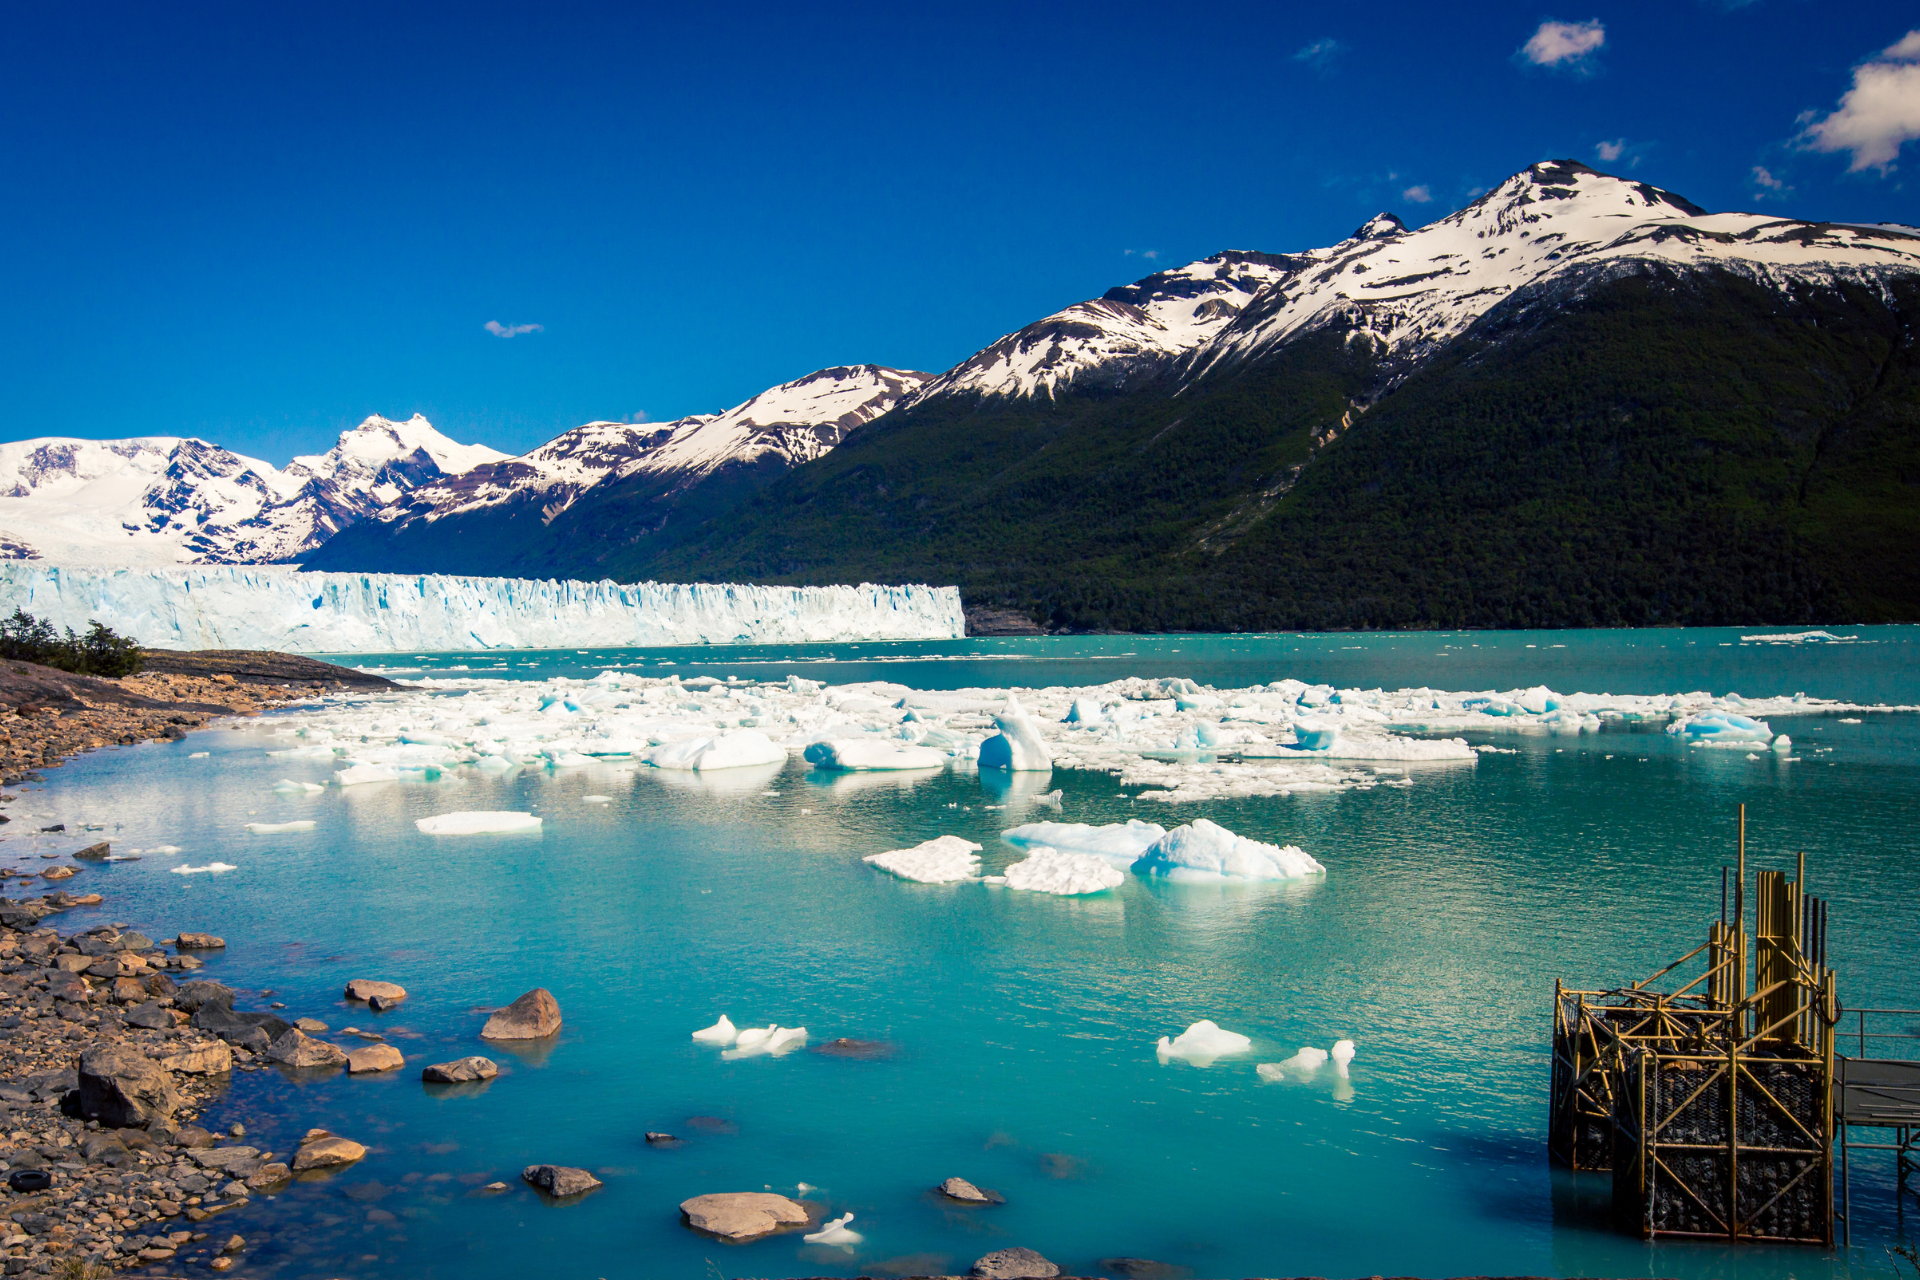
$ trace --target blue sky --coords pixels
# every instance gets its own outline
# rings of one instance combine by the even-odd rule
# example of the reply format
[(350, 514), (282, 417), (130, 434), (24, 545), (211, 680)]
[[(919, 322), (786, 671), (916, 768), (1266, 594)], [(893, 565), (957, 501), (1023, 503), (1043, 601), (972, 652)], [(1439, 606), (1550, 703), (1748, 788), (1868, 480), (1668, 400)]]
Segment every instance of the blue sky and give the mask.
[(824, 365), (865, 361), (939, 371), (1018, 325), (1150, 271), (1229, 247), (1284, 251), (1336, 241), (1382, 207), (1415, 224), (1443, 215), (1531, 161), (1567, 155), (1670, 188), (1711, 209), (1752, 208), (1809, 218), (1920, 223), (1920, 39), (1900, 47), (1920, 13), (1782, 0), (1611, 5), (944, 4), (903, 6), (118, 4), (15, 6), (0, 60), (0, 297), (0, 437), (195, 434), (281, 464), (370, 414), (425, 414), (450, 435), (518, 452), (584, 420), (713, 411)]

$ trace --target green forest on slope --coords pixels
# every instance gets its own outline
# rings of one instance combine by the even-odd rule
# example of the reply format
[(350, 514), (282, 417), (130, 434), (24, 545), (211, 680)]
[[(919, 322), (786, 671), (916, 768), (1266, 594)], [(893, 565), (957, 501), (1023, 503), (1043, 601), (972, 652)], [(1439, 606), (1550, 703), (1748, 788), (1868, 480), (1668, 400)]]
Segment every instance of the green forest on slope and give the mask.
[(547, 571), (622, 578), (809, 583), (860, 581), (958, 583), (969, 605), (1009, 605), (1054, 628), (1124, 631), (1783, 623), (1920, 619), (1920, 388), (1911, 331), (1920, 285), (1806, 287), (1789, 297), (1728, 274), (1646, 269), (1583, 293), (1504, 304), (1361, 415), (1348, 412), (1382, 380), (1369, 344), (1326, 329), (1249, 366), (1187, 387), (1018, 401), (947, 398), (885, 416), (733, 509), (671, 540), (559, 519), (543, 543), (556, 549)]

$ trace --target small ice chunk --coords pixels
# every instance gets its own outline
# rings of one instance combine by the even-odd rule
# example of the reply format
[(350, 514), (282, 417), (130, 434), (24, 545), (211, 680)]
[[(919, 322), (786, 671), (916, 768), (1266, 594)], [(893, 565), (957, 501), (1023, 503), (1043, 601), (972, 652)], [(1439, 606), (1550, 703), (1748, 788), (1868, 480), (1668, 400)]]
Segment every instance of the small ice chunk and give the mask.
[(1033, 846), (1026, 860), (1007, 866), (1003, 881), (1009, 888), (1069, 896), (1097, 893), (1116, 888), (1124, 882), (1125, 874), (1101, 858), (1090, 854), (1063, 852), (1044, 846)]
[(210, 757), (210, 752), (204, 751), (194, 752), (189, 754), (189, 759), (201, 759)]
[(281, 823), (246, 823), (245, 831), (255, 835), (313, 831), (317, 823), (312, 820), (297, 820)]
[(1224, 1030), (1210, 1020), (1202, 1020), (1193, 1024), (1176, 1038), (1160, 1037), (1155, 1050), (1160, 1059), (1183, 1058), (1197, 1065), (1205, 1065), (1220, 1057), (1247, 1052), (1251, 1047), (1251, 1040), (1246, 1036)]
[(1108, 718), (1099, 702), (1091, 698), (1075, 698), (1063, 722), (1073, 724), (1090, 724), (1103, 722)]
[(1295, 717), (1294, 728), (1297, 749), (1312, 751), (1330, 751), (1338, 742), (1342, 725), (1336, 720), (1325, 720), (1302, 717)]
[(528, 813), (505, 811), (462, 811), (419, 819), (416, 823), (417, 830), (430, 835), (466, 835), (529, 832), (541, 830), (542, 818)]
[(236, 865), (216, 862), (197, 867), (183, 864), (170, 869), (173, 874), (221, 873), (237, 869)]
[(1057, 789), (1050, 792), (1038, 794), (1032, 797), (1032, 801), (1035, 805), (1050, 808), (1056, 811), (1063, 810), (1063, 790)]
[(1121, 868), (1129, 867), (1153, 844), (1168, 834), (1165, 828), (1156, 824), (1133, 819), (1124, 824), (1095, 825), (1080, 823), (1039, 822), (1022, 825), (1003, 832), (1002, 838), (1017, 845), (1030, 846), (1042, 845), (1065, 852), (1084, 853), (1101, 857)]
[(821, 1231), (802, 1236), (804, 1243), (837, 1246), (849, 1249), (865, 1240), (862, 1234), (849, 1230), (846, 1224), (853, 1220), (854, 1214), (849, 1212), (824, 1224)]
[(1669, 735), (1682, 736), (1696, 742), (1725, 743), (1768, 742), (1773, 736), (1770, 726), (1763, 721), (1728, 712), (1716, 711), (1702, 711), (1669, 725), (1667, 731)]
[(611, 802), (611, 797), (600, 795), (587, 795), (582, 797), (582, 802), (589, 804), (605, 804)]
[(848, 738), (817, 741), (806, 746), (803, 753), (805, 760), (816, 768), (853, 771), (906, 770), (943, 767), (947, 762), (948, 756), (931, 748), (910, 744), (899, 740), (870, 738)]
[[(1314, 1047), (1302, 1047), (1294, 1056), (1280, 1063), (1259, 1064), (1256, 1069), (1261, 1078), (1272, 1081), (1284, 1080), (1289, 1073), (1305, 1077), (1313, 1074), (1329, 1060), (1328, 1051)], [(1344, 1075), (1345, 1065), (1343, 1061), (1341, 1068)]]
[(1355, 1045), (1352, 1040), (1344, 1039), (1335, 1043), (1331, 1052), (1331, 1057), (1337, 1068), (1339, 1074), (1343, 1079), (1349, 1075), (1349, 1065), (1355, 1055)]
[(1782, 755), (1789, 754), (1793, 748), (1792, 739), (1786, 734), (1782, 733), (1775, 737), (1771, 745), (1771, 750)]
[(712, 736), (693, 737), (652, 747), (639, 757), (657, 768), (687, 770), (712, 770), (755, 766), (785, 762), (788, 751), (760, 733), (749, 728)]
[(722, 1014), (717, 1022), (712, 1026), (693, 1032), (692, 1039), (697, 1042), (722, 1045), (732, 1044), (739, 1032), (727, 1015)]
[(733, 1060), (757, 1056), (779, 1056), (804, 1045), (808, 1035), (807, 1028), (784, 1028), (776, 1024), (763, 1028), (747, 1028), (739, 1031), (733, 1048), (723, 1051), (722, 1059)]
[(991, 768), (1015, 771), (1046, 771), (1052, 769), (1052, 760), (1037, 725), (1013, 695), (1008, 695), (1003, 713), (993, 717), (1000, 732), (984, 740), (979, 747), (978, 764), (981, 769)]
[(863, 861), (905, 879), (926, 883), (943, 883), (969, 880), (978, 875), (981, 845), (947, 834), (911, 848), (864, 856)]
[(1294, 879), (1325, 872), (1324, 866), (1295, 846), (1278, 847), (1242, 837), (1206, 819), (1197, 819), (1157, 839), (1130, 868), (1137, 875), (1166, 875), (1170, 880), (1190, 882), (1257, 881)]
[(341, 787), (371, 783), (397, 781), (399, 777), (398, 771), (388, 766), (378, 765), (360, 764), (341, 770), (334, 775), (334, 782)]
[(281, 779), (274, 785), (273, 790), (277, 793), (307, 794), (325, 791), (324, 785), (287, 779)]

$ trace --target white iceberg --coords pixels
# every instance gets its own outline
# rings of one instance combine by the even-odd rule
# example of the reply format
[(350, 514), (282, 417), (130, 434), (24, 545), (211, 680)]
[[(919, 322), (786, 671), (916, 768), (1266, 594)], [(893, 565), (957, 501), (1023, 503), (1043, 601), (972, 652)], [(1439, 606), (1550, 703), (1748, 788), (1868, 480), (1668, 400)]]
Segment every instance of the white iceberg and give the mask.
[(717, 1022), (712, 1026), (693, 1032), (691, 1038), (697, 1042), (722, 1045), (732, 1044), (739, 1032), (727, 1015), (722, 1014)]
[(871, 738), (843, 738), (817, 741), (806, 746), (803, 753), (805, 760), (817, 768), (856, 771), (886, 771), (944, 767), (949, 757), (938, 751), (898, 740)]
[(1052, 769), (1052, 758), (1041, 736), (1038, 725), (1013, 696), (1009, 694), (1003, 712), (993, 717), (1000, 732), (986, 739), (980, 744), (978, 762), (980, 768), (1006, 769), (1012, 771), (1044, 771)]
[(1074, 896), (1102, 892), (1118, 887), (1125, 881), (1125, 874), (1101, 858), (1091, 854), (1064, 852), (1043, 846), (1034, 846), (1027, 858), (1006, 868), (1003, 879), (1008, 888), (1067, 896)]
[(1249, 1037), (1224, 1030), (1210, 1020), (1202, 1020), (1191, 1025), (1176, 1038), (1162, 1037), (1157, 1041), (1156, 1054), (1163, 1061), (1179, 1057), (1202, 1067), (1221, 1057), (1247, 1052), (1252, 1043)]
[(695, 737), (651, 747), (639, 757), (647, 763), (661, 769), (710, 770), (756, 766), (785, 762), (788, 751), (757, 731), (743, 729), (710, 737)]
[(1330, 719), (1325, 720), (1297, 717), (1293, 724), (1297, 749), (1311, 751), (1330, 751), (1338, 741), (1342, 727), (1339, 721)]
[(542, 818), (528, 813), (505, 811), (462, 811), (418, 819), (415, 824), (418, 830), (428, 835), (465, 835), (515, 833), (538, 831), (542, 828)]
[(1331, 1057), (1342, 1077), (1347, 1076), (1349, 1065), (1355, 1056), (1356, 1050), (1355, 1042), (1349, 1039), (1343, 1039), (1336, 1042), (1331, 1051)]
[(1098, 724), (1106, 721), (1107, 717), (1099, 701), (1092, 698), (1075, 698), (1062, 723), (1077, 724)]
[(1197, 819), (1158, 838), (1130, 868), (1137, 875), (1164, 875), (1170, 880), (1197, 883), (1286, 880), (1324, 873), (1325, 867), (1294, 845), (1279, 847), (1242, 837), (1206, 819)]
[(332, 760), (337, 754), (332, 746), (316, 745), (267, 752), (268, 757), (298, 760)]
[(283, 833), (308, 832), (315, 829), (316, 823), (312, 820), (298, 820), (281, 823), (247, 823), (245, 829), (248, 833), (258, 835)]
[(722, 1059), (731, 1060), (759, 1056), (779, 1056), (804, 1045), (808, 1036), (807, 1028), (784, 1028), (776, 1024), (763, 1028), (749, 1028), (738, 1031), (733, 1048), (723, 1051)]
[(837, 1246), (849, 1249), (864, 1241), (864, 1236), (849, 1229), (846, 1225), (854, 1219), (852, 1211), (824, 1224), (821, 1230), (802, 1237), (804, 1243)]
[(383, 765), (359, 764), (341, 770), (334, 775), (335, 784), (343, 787), (373, 783), (397, 781), (400, 775), (396, 769)]
[(179, 874), (220, 873), (227, 872), (237, 869), (235, 865), (216, 861), (207, 865), (196, 867), (183, 864), (169, 869), (172, 873)]
[(1027, 824), (1004, 831), (1001, 838), (1020, 846), (1044, 846), (1064, 852), (1082, 853), (1097, 856), (1122, 869), (1130, 867), (1148, 848), (1168, 834), (1165, 827), (1133, 818), (1124, 824), (1095, 825), (1080, 823), (1039, 822)]
[(944, 883), (970, 880), (978, 876), (980, 845), (955, 836), (946, 835), (924, 842), (916, 847), (864, 856), (863, 861), (904, 879), (926, 883)]
[(604, 804), (611, 803), (611, 797), (602, 795), (586, 795), (581, 797), (582, 803), (591, 804)]
[(273, 790), (278, 793), (301, 794), (317, 793), (325, 790), (324, 785), (287, 779), (281, 779), (274, 785)]
[(1667, 733), (1704, 744), (1769, 742), (1774, 735), (1769, 725), (1763, 721), (1730, 712), (1711, 710), (1693, 714), (1668, 726)]

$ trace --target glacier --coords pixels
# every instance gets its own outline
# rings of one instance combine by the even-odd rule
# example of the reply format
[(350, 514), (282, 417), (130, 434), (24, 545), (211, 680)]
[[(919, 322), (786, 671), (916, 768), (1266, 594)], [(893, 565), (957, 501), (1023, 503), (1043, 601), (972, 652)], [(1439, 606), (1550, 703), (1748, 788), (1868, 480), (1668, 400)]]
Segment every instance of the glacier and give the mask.
[(18, 607), (57, 626), (83, 632), (94, 619), (159, 649), (261, 649), (300, 653), (344, 653), (692, 645), (741, 643), (956, 639), (966, 634), (961, 600), (957, 587), (859, 585), (822, 587), (590, 582), (447, 576), (304, 572), (269, 566), (163, 567), (113, 570), (62, 567), (23, 561), (0, 564), (0, 614)]

